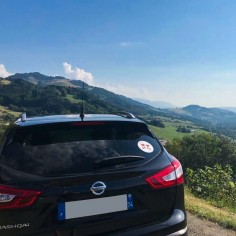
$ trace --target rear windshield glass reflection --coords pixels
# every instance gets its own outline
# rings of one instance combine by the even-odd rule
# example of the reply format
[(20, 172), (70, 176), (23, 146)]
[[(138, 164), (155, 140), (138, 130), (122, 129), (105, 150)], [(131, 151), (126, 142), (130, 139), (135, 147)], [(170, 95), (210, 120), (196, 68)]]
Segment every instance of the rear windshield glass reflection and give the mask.
[[(6, 165), (12, 168), (29, 173), (45, 176), (54, 176), (77, 173), (94, 172), (94, 162), (100, 161), (106, 158), (124, 156), (141, 156), (146, 158), (136, 161), (140, 163), (144, 162), (157, 155), (161, 149), (158, 143), (147, 128), (145, 124), (126, 122), (87, 122), (82, 125), (79, 123), (70, 123), (42, 125), (18, 128), (8, 135), (3, 151), (3, 157)], [(149, 145), (149, 149), (145, 150), (145, 145)], [(131, 163), (133, 165), (138, 163)], [(150, 147), (152, 147), (150, 152)]]

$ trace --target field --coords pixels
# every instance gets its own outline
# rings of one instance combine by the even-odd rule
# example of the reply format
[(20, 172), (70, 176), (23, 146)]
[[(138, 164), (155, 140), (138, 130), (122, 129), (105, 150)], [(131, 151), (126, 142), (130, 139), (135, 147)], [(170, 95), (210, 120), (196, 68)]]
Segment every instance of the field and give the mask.
[(2, 106), (0, 106), (0, 142), (1, 144), (2, 136), (3, 134), (9, 124), (11, 120), (16, 120), (18, 116), (19, 118), (20, 116), (21, 112), (15, 112), (8, 109)]
[(74, 95), (69, 95), (69, 93), (66, 97), (70, 102), (78, 104), (80, 100), (75, 98)]
[[(163, 122), (165, 124), (165, 128), (160, 128), (155, 126), (149, 125), (150, 128), (159, 139), (164, 140), (170, 141), (174, 139), (175, 138), (181, 138), (187, 135), (200, 134), (198, 133), (208, 132), (206, 131), (205, 131), (199, 127), (189, 122), (179, 121), (181, 120), (176, 120), (164, 119)], [(181, 133), (176, 131), (176, 130), (178, 126), (181, 126), (190, 127), (191, 133)]]
[(0, 81), (2, 85), (7, 85), (11, 83), (10, 81), (5, 79), (1, 79), (1, 81)]
[(20, 112), (16, 112), (8, 109), (7, 108), (0, 105), (0, 117), (1, 119), (2, 115), (7, 114), (14, 115), (12, 116), (19, 117), (21, 113)]

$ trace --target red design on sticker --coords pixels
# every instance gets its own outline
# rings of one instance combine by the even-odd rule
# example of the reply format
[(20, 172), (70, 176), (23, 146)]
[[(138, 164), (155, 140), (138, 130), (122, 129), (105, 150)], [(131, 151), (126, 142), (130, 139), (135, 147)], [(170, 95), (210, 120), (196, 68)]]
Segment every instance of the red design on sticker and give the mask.
[(153, 152), (154, 149), (152, 145), (149, 143), (145, 141), (139, 141), (138, 143), (138, 147), (143, 151), (149, 153)]

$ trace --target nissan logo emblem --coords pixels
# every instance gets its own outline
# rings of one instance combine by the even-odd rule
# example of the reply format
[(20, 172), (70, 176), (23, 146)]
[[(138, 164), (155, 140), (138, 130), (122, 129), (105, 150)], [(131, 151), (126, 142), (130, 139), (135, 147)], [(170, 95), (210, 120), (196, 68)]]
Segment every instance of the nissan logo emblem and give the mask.
[(103, 194), (106, 188), (106, 186), (103, 182), (99, 181), (96, 182), (92, 185), (90, 189), (94, 195), (99, 195)]

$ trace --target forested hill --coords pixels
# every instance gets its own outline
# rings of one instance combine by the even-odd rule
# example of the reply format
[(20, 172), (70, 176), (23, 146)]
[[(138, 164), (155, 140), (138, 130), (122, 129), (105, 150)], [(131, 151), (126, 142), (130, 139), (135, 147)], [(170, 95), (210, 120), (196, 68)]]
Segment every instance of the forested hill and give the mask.
[[(76, 113), (80, 112), (80, 107), (82, 95), (82, 81), (71, 81), (62, 77), (56, 77), (46, 76), (39, 73), (28, 73), (26, 74), (17, 74), (1, 80), (0, 87), (0, 105), (5, 106), (14, 111), (26, 111), (30, 115), (62, 114), (72, 113)], [(133, 100), (124, 96), (118, 95), (101, 88), (94, 87), (85, 84), (84, 100), (85, 110), (86, 113), (108, 113), (126, 110), (137, 115), (146, 114), (158, 114), (162, 112), (161, 110), (152, 107)]]
[(83, 82), (79, 80), (70, 80), (65, 78), (61, 76), (50, 76), (44, 75), (38, 72), (34, 72), (30, 73), (17, 73), (6, 78), (8, 80), (13, 81), (18, 79), (22, 79), (26, 81), (30, 82), (34, 84), (42, 86), (55, 85), (63, 86), (68, 87), (82, 87), (82, 84)]
[(221, 121), (221, 123), (236, 123), (235, 117), (236, 119), (236, 115), (234, 112), (227, 110), (216, 108), (207, 108), (196, 105), (190, 105), (188, 106), (183, 108), (183, 110), (189, 113), (197, 118), (203, 119), (214, 122), (218, 122)]

